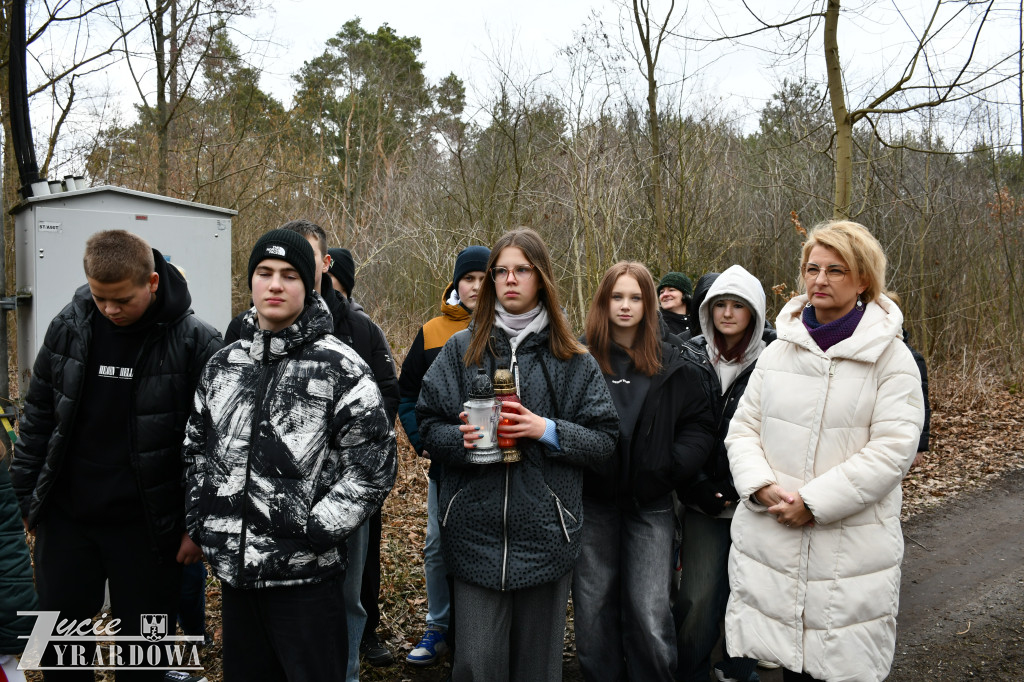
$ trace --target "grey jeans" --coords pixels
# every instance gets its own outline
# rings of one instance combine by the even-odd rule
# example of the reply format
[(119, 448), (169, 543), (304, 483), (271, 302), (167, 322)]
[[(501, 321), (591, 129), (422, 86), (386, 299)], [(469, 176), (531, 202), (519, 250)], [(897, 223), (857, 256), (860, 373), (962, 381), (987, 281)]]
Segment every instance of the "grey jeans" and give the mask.
[(669, 599), (675, 520), (670, 495), (646, 508), (627, 510), (585, 499), (582, 551), (574, 571), (573, 598), (577, 653), (584, 678), (587, 682), (632, 680), (672, 682), (677, 662), (675, 635)]
[(534, 587), (505, 592), (484, 588), (455, 579), (456, 648), (452, 676), (453, 682), (557, 682), (562, 679), (562, 655), (568, 597), (572, 574), (568, 573), (557, 580)]

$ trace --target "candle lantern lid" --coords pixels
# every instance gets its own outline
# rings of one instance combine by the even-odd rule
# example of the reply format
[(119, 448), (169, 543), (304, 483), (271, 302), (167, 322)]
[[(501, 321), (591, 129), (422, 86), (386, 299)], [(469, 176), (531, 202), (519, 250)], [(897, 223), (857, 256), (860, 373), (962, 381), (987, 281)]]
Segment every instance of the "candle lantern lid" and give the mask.
[(501, 394), (508, 394), (515, 393), (515, 384), (514, 377), (511, 371), (504, 369), (497, 369), (494, 374), (494, 392)]
[(481, 369), (476, 376), (472, 379), (469, 391), (469, 398), (475, 400), (480, 400), (493, 399), (495, 395), (492, 384), (485, 372)]

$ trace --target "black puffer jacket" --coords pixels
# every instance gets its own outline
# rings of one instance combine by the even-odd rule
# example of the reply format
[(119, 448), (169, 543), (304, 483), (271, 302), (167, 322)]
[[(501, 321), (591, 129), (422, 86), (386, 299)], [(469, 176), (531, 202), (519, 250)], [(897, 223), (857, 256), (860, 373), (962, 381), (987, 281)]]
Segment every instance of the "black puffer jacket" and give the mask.
[(701, 371), (689, 357), (681, 355), (680, 348), (667, 342), (662, 342), (663, 370), (652, 377), (630, 440), (630, 452), (622, 453), (622, 439), (614, 457), (599, 462), (595, 469), (586, 471), (584, 479), (584, 496), (608, 503), (616, 503), (623, 507), (633, 507), (651, 502), (666, 495), (698, 472), (705, 463), (712, 449), (715, 426), (710, 403), (701, 386)]
[[(680, 498), (684, 503), (697, 504), (700, 484), (709, 483), (723, 495), (723, 500), (733, 501), (738, 499), (733, 483), (724, 439), (728, 432), (729, 424), (734, 414), (756, 364), (750, 364), (736, 377), (723, 396), (719, 378), (709, 358), (706, 338), (702, 335), (690, 340), (683, 346), (682, 355), (693, 366), (699, 368), (699, 383), (710, 401), (713, 415), (715, 439), (711, 454), (700, 471), (689, 483), (679, 487)], [(775, 340), (776, 332), (772, 329), (766, 329), (761, 336), (767, 345)]]
[(371, 514), (379, 508), (394, 482), (396, 473), (396, 438), (370, 371), (354, 350), (331, 335), (333, 323), (322, 298), (318, 294), (294, 324), (274, 334), (256, 329), (254, 311), (243, 319), (242, 338), (214, 355), (202, 375), (183, 445), (188, 488), (187, 513), (188, 533), (201, 547), (218, 577), (238, 589), (316, 583), (344, 570), (347, 556), (345, 539)]
[[(398, 413), (400, 395), (396, 369), (390, 347), (380, 327), (356, 304), (331, 287), (330, 278), (324, 275), (321, 284), (324, 299), (332, 316), (334, 335), (353, 348), (370, 368), (381, 393), (389, 420), (393, 423)], [(241, 337), (242, 321), (248, 310), (233, 318), (225, 333), (225, 344), (233, 343)]]
[[(456, 333), (447, 343), (425, 376), (416, 410), (423, 446), (445, 465), (439, 497), (444, 559), (457, 579), (495, 590), (516, 590), (554, 581), (571, 570), (579, 553), (582, 523), (582, 466), (592, 466), (612, 454), (617, 437), (618, 417), (597, 363), (589, 354), (576, 355), (564, 362), (551, 354), (547, 329), (526, 337), (515, 352), (520, 374), (520, 400), (527, 409), (556, 423), (559, 451), (529, 439), (519, 441), (523, 461), (514, 464), (468, 465), (458, 418), (477, 367), (466, 368), (463, 359), (470, 340), (470, 329)], [(512, 348), (505, 332), (495, 327), (483, 367), (491, 377), (496, 368), (509, 368), (512, 361)]]
[[(164, 552), (178, 547), (184, 530), (181, 443), (199, 376), (208, 359), (223, 345), (218, 331), (194, 315), (185, 279), (154, 249), (156, 271), (160, 276), (157, 296), (165, 296), (162, 318), (154, 323), (134, 364), (131, 462), (141, 494), (146, 522), (154, 548)], [(82, 394), (92, 333), (91, 317), (98, 313), (87, 285), (78, 289), (73, 299), (51, 322), (34, 364), (32, 380), (25, 403), (11, 475), (23, 514), (32, 528), (38, 522), (67, 455), (79, 401), (85, 398)]]
[(32, 611), (37, 609), (38, 603), (33, 581), (32, 566), (19, 506), (11, 485), (7, 459), (0, 455), (0, 656), (21, 654), (27, 641), (18, 637), (30, 635), (34, 622), (33, 616), (18, 616), (18, 611)]

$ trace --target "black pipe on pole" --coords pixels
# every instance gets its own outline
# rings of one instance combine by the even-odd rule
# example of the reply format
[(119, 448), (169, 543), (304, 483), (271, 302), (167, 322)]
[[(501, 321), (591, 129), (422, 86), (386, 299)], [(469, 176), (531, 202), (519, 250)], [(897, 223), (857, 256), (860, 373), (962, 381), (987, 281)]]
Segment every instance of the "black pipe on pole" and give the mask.
[(35, 155), (29, 112), (28, 100), (26, 60), (26, 0), (12, 0), (9, 48), (9, 94), (12, 135), (12, 141), (19, 171), (21, 185), (20, 192), (23, 199), (33, 196), (31, 185), (39, 180), (38, 166)]

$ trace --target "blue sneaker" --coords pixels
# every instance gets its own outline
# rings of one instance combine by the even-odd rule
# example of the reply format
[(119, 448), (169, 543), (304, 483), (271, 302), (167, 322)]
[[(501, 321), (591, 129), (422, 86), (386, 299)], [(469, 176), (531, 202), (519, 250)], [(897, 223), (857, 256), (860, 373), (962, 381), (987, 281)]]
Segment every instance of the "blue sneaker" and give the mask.
[(429, 625), (419, 643), (407, 656), (407, 662), (414, 665), (427, 666), (436, 663), (449, 649), (446, 641), (447, 631), (435, 625)]

